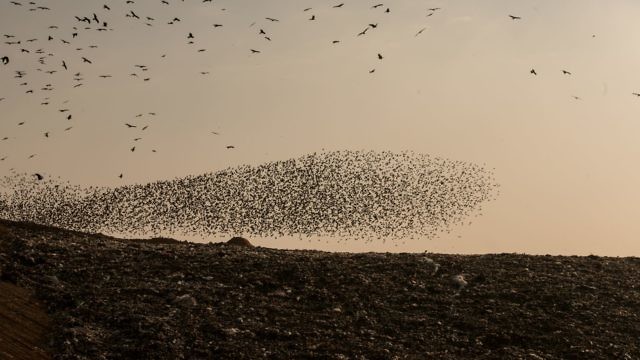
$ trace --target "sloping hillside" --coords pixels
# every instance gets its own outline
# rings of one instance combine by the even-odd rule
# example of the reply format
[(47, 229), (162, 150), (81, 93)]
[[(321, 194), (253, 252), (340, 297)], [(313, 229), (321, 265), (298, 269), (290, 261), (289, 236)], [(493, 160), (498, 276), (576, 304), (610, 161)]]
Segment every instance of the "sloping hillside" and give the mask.
[(534, 256), (511, 254), (468, 256), (432, 254), (330, 253), (311, 251), (288, 251), (217, 244), (198, 244), (166, 241), (139, 242), (6, 221), (2, 223), (0, 267), (3, 280), (34, 291), (48, 310), (52, 325), (48, 339), (52, 358), (236, 358), (413, 359), (640, 359), (640, 317), (640, 258)]

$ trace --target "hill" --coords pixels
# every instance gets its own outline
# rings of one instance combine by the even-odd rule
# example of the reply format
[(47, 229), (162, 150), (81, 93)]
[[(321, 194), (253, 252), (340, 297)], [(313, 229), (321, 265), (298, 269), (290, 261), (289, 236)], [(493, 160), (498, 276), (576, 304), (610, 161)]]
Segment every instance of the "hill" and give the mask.
[[(254, 359), (258, 358), (383, 359), (403, 358), (414, 359), (640, 359), (640, 318), (640, 258), (537, 256), (514, 254), (465, 255), (365, 253), (361, 254), (294, 251), (168, 241), (139, 242), (24, 223), (0, 221), (0, 268), (4, 289), (0, 296), (5, 301), (16, 291), (32, 291), (48, 314), (50, 327), (44, 339), (32, 338), (33, 344), (41, 344), (54, 359), (99, 358), (213, 358)], [(15, 344), (0, 342), (0, 354), (15, 349)], [(18, 307), (36, 306), (28, 302)]]

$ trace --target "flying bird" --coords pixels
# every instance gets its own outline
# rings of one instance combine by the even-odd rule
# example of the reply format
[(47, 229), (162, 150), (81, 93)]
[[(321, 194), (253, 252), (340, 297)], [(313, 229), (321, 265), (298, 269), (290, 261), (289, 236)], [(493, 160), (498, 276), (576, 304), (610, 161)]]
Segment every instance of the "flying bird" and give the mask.
[(567, 75), (571, 75), (572, 73), (568, 71), (564, 70), (562, 70), (562, 73)]
[(39, 181), (44, 179), (44, 176), (38, 173), (35, 173), (34, 175)]
[(512, 20), (519, 20), (522, 18), (518, 16), (508, 15)]
[(537, 75), (537, 71), (536, 73), (535, 69), (531, 69), (530, 72), (531, 74), (536, 75)]
[(0, 59), (2, 61), (3, 65), (7, 65), (9, 62), (9, 58), (8, 56), (4, 56), (1, 58)]

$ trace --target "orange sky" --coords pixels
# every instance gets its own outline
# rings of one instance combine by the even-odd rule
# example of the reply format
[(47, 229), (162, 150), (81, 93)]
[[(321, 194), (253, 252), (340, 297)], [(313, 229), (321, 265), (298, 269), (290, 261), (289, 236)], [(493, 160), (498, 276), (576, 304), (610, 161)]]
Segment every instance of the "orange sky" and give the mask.
[[(605, 3), (598, 1), (386, 1), (381, 8), (371, 9), (373, 1), (345, 1), (344, 7), (332, 8), (340, 1), (197, 1), (141, 2), (127, 6), (123, 1), (56, 1), (34, 1), (52, 10), (29, 11), (30, 5), (0, 4), (0, 34), (15, 35), (0, 42), (0, 57), (9, 55), (11, 62), (0, 68), (0, 140), (0, 174), (36, 171), (84, 185), (114, 185), (145, 182), (219, 170), (224, 167), (287, 159), (323, 149), (407, 150), (481, 164), (493, 170), (501, 188), (499, 200), (487, 204), (479, 217), (436, 240), (417, 239), (389, 244), (339, 243), (332, 240), (252, 239), (261, 245), (285, 247), (311, 247), (341, 251), (426, 251), (467, 253), (512, 252), (563, 254), (640, 255), (640, 189), (640, 171), (635, 164), (640, 154), (640, 98), (631, 94), (640, 91), (639, 3), (635, 0)], [(75, 29), (87, 25), (74, 19), (96, 13), (110, 31)], [(37, 50), (43, 49), (46, 64), (39, 64)], [(370, 24), (378, 24), (361, 37), (356, 35)], [(143, 19), (137, 20), (125, 16), (131, 9)], [(13, 78), (17, 70), (26, 71), (24, 78)], [(148, 71), (141, 71), (135, 64), (147, 65)], [(509, 14), (520, 16), (521, 20), (510, 20)], [(174, 16), (182, 21), (167, 25)], [(83, 81), (72, 80), (78, 71)], [(54, 90), (39, 90), (51, 83)], [(187, 44), (190, 31), (195, 44)], [(81, 62), (84, 55), (92, 64)]]

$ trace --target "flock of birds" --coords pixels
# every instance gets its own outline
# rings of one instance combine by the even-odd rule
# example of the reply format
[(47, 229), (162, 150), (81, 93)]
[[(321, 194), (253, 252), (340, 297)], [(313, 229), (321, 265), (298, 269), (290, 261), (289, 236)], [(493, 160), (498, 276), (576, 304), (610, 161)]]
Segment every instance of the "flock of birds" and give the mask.
[[(58, 110), (66, 121), (59, 132), (67, 132), (73, 130), (74, 111), (68, 106), (70, 99), (56, 102), (50, 96), (57, 88), (54, 80), (63, 76), (71, 80), (71, 88), (81, 90), (87, 83), (88, 77), (84, 72), (98, 60), (103, 68), (106, 59), (94, 59), (91, 52), (100, 46), (101, 33), (114, 31), (113, 24), (115, 18), (126, 18), (148, 28), (163, 26), (174, 26), (187, 20), (174, 15), (162, 20), (153, 16), (144, 15), (137, 9), (135, 0), (118, 1), (106, 0), (101, 3), (96, 3), (95, 9), (89, 13), (69, 14), (69, 25), (53, 24), (48, 27), (48, 33), (42, 38), (24, 38), (13, 33), (1, 34), (5, 41), (0, 46), (0, 58), (4, 67), (1, 71), (13, 71), (17, 87), (23, 87), (25, 95), (34, 96), (41, 95), (40, 105), (49, 107), (59, 105)], [(248, 26), (261, 38), (266, 42), (265, 47), (274, 39), (267, 29), (269, 24), (278, 24), (286, 20), (274, 17), (266, 16), (253, 22)], [(20, 1), (9, 1), (12, 5), (28, 12), (48, 12), (55, 11), (55, 3), (48, 4), (46, 0), (24, 2)], [(148, 65), (133, 63), (128, 77), (146, 82), (151, 81)], [(150, 12), (153, 6), (167, 8), (179, 6), (186, 0), (162, 0), (154, 4), (145, 3), (145, 11)], [(23, 70), (28, 66), (26, 57), (31, 57), (30, 61), (36, 65), (36, 71), (52, 78), (42, 83), (35, 79), (31, 71)], [(191, 31), (184, 33), (185, 44), (196, 46), (199, 54), (208, 50), (197, 47), (199, 35)], [(379, 28), (379, 23), (372, 22), (363, 25), (362, 29), (351, 35), (361, 37)], [(375, 3), (369, 6), (369, 10), (388, 14), (392, 13), (391, 7), (382, 3)], [(309, 13), (309, 22), (318, 20), (313, 7), (300, 8), (302, 13)], [(122, 125), (131, 130), (138, 129), (144, 132), (150, 125), (132, 124), (127, 122)], [(143, 139), (142, 133), (137, 133), (129, 149), (132, 153), (139, 149), (136, 145), (139, 140)], [(349, 6), (344, 2), (322, 6), (337, 10)], [(427, 17), (432, 16), (442, 9), (439, 7), (425, 8)], [(54, 131), (42, 128), (41, 133), (45, 139), (55, 136)], [(214, 4), (212, 0), (192, 0), (210, 8)], [(98, 73), (97, 78), (106, 79), (119, 75), (110, 73)], [(260, 54), (265, 50), (256, 48), (248, 48), (248, 54)], [(212, 31), (223, 27), (224, 23), (212, 23), (211, 27)], [(0, 141), (18, 140), (15, 136), (3, 136)], [(381, 61), (385, 58), (379, 51), (374, 57)], [(0, 94), (0, 103), (11, 100)], [(415, 32), (415, 36), (422, 34), (426, 28), (424, 27)], [(6, 160), (9, 155), (2, 154), (0, 161)], [(225, 145), (226, 149), (234, 149), (235, 145)], [(377, 68), (369, 68), (368, 73), (374, 73)], [(27, 159), (34, 158), (38, 154), (29, 154)], [(208, 75), (209, 71), (198, 71), (202, 75)], [(215, 10), (226, 12), (226, 8), (222, 7)], [(339, 44), (341, 40), (335, 39), (332, 44)], [(22, 121), (16, 124), (22, 127), (26, 123)], [(210, 131), (214, 135), (220, 135), (219, 131)], [(21, 62), (13, 62), (14, 57), (19, 58)], [(162, 59), (168, 54), (159, 54)], [(123, 179), (123, 172), (117, 176)], [(139, 113), (136, 118), (144, 115)], [(152, 152), (158, 151), (153, 147)]]
[(483, 203), (494, 199), (500, 192), (491, 172), (478, 165), (432, 157), (423, 154), (362, 151), (338, 151), (317, 153), (285, 161), (271, 162), (255, 167), (243, 166), (206, 174), (138, 185), (129, 185), (113, 188), (72, 186), (51, 178), (37, 180), (25, 174), (3, 177), (0, 186), (11, 190), (0, 194), (0, 218), (22, 221), (30, 221), (82, 231), (133, 234), (183, 234), (204, 236), (241, 234), (255, 236), (335, 236), (341, 239), (379, 239), (404, 240), (415, 236), (432, 238), (456, 225), (467, 221), (474, 212), (479, 216)]

